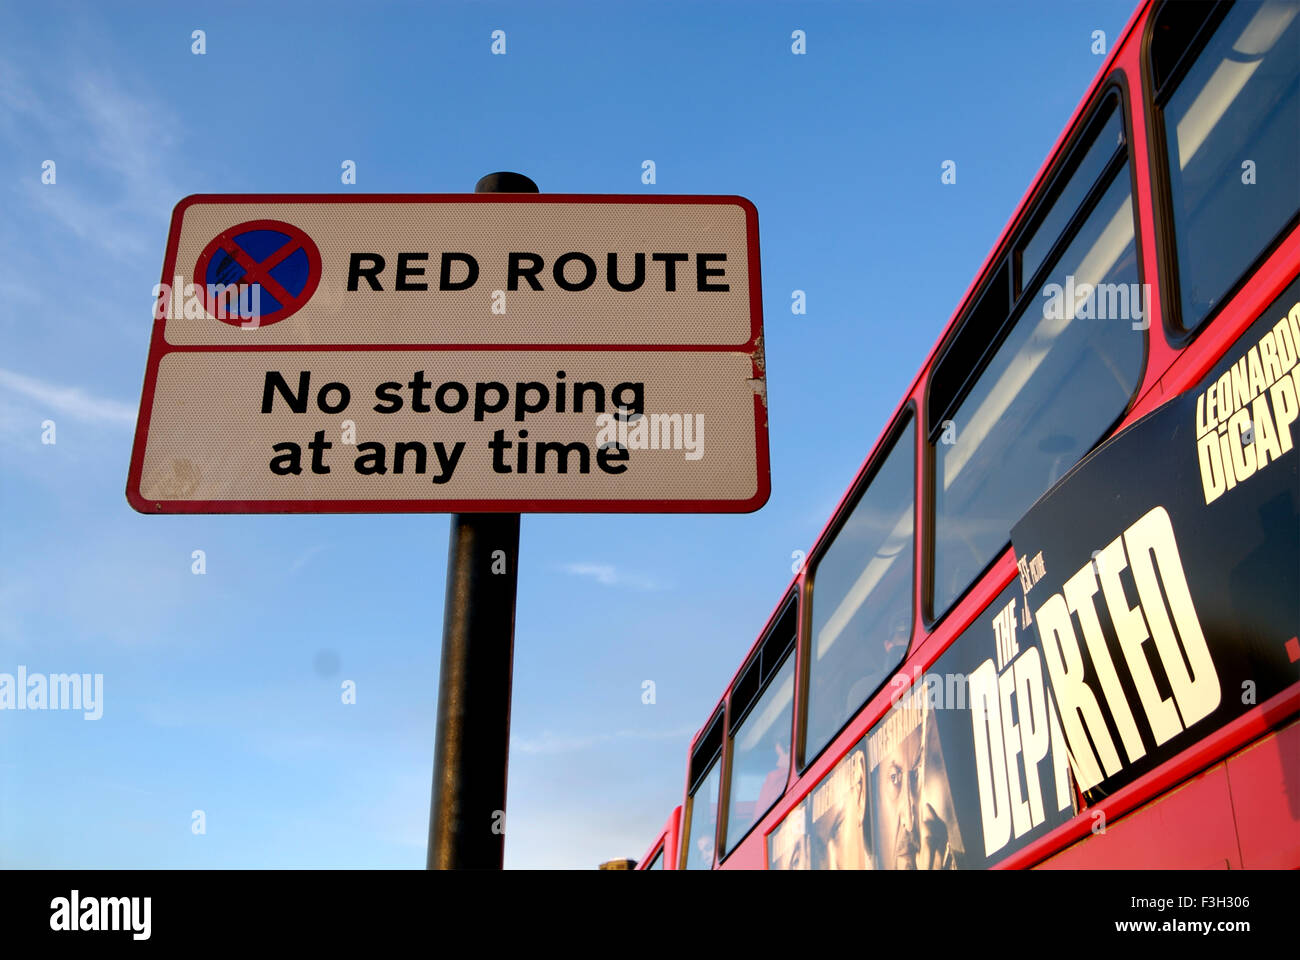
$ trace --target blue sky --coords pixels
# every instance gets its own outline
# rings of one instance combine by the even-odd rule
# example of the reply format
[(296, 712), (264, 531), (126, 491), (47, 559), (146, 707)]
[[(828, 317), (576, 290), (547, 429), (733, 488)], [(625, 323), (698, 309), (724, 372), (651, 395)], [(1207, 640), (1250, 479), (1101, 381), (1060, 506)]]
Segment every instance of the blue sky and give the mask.
[[(589, 867), (608, 858), (640, 855), (682, 793), (687, 747), (790, 580), (792, 551), (810, 546), (1098, 69), (1091, 31), (1118, 39), (1132, 1), (943, 3), (822, 3), (50, 4), (0, 3), (0, 625), (0, 671), (103, 673), (104, 716), (92, 722), (73, 712), (0, 712), (0, 867), (422, 867), (425, 859), (448, 525), (445, 515), (143, 517), (128, 508), (124, 487), (170, 210), (185, 195), (202, 192), (461, 192), (495, 169), (526, 172), (545, 192), (743, 194), (759, 209), (772, 454), (772, 499), (748, 516), (533, 515), (522, 520), (506, 864), (515, 867)], [(792, 290), (807, 291), (807, 315), (791, 315)], [(357, 162), (357, 186), (340, 184), (342, 161)], [(807, 55), (791, 54), (792, 30), (807, 32)], [(490, 54), (494, 29), (506, 31), (507, 55)], [(341, 681), (356, 681), (357, 704), (341, 704)], [(206, 54), (191, 54), (192, 30), (206, 30)], [(956, 161), (957, 184), (940, 184), (943, 161)], [(193, 550), (206, 551), (207, 574), (191, 574)], [(643, 160), (656, 161), (657, 183), (641, 184)], [(56, 161), (56, 184), (41, 184), (43, 161)], [(191, 811), (205, 811), (206, 834), (191, 832)], [(56, 444), (40, 442), (45, 419), (56, 421)], [(645, 679), (656, 682), (656, 703), (641, 702)]]

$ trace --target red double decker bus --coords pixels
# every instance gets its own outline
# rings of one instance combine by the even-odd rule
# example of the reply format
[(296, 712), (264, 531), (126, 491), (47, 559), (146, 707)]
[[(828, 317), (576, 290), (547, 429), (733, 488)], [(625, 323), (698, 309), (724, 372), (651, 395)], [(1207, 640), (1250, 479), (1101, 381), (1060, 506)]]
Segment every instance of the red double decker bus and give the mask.
[(685, 796), (643, 858), (639, 868), (681, 868), (1294, 867), (1300, 864), (1300, 483), (1300, 361), (1300, 1), (1146, 2), (1138, 9), (741, 666), (690, 746)]

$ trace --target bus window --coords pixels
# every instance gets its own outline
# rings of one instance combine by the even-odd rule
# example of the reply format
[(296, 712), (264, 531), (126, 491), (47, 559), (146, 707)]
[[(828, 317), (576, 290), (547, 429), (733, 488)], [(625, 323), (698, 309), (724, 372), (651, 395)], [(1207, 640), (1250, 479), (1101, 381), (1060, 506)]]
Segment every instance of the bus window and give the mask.
[(1158, 14), (1152, 46), (1153, 73), (1164, 88), (1156, 91), (1156, 102), (1162, 107), (1182, 328), (1192, 330), (1209, 316), (1300, 209), (1300, 98), (1296, 69), (1300, 55), (1300, 3), (1269, 0), (1263, 3), (1237, 3), (1214, 28), (1214, 15), (1198, 32), (1211, 34), (1193, 62), (1170, 64), (1184, 53), (1183, 45), (1200, 24), (1179, 22), (1204, 19), (1208, 7), (1168, 2)]
[(794, 681), (794, 658), (788, 654), (794, 649), (796, 607), (792, 604), (774, 632), (760, 649), (760, 653), (742, 674), (732, 698), (733, 725), (727, 820), (725, 828), (727, 852), (733, 849), (784, 792), (789, 775)]
[(721, 778), (721, 760), (724, 713), (720, 708), (714, 715), (692, 751), (689, 772), (689, 797), (684, 813), (686, 842), (684, 857), (684, 869), (711, 869), (714, 863), (719, 809), (719, 790)]
[(915, 450), (914, 425), (910, 419), (825, 551), (816, 561), (810, 575), (811, 631), (805, 760), (811, 761), (889, 676), (906, 655), (912, 627)]
[(1012, 326), (972, 385), (943, 421), (951, 428), (932, 433), (934, 524), (931, 611), (940, 617), (1008, 543), (1014, 522), (1100, 439), (1126, 408), (1139, 383), (1145, 348), (1144, 335), (1147, 297), (1138, 275), (1128, 163), (1117, 155), (1108, 175), (1094, 189), (1086, 217), (1074, 217), (1075, 227), (1038, 288), (1022, 297)]
[(1084, 151), (1055, 198), (1020, 248), (1016, 291), (1018, 295), (1033, 280), (1055, 244), (1064, 233), (1070, 219), (1083, 205), (1088, 193), (1104, 173), (1119, 149), (1124, 145), (1123, 118), (1118, 95), (1110, 95), (1091, 124), (1097, 132), (1090, 134), (1091, 145)]
[(685, 865), (686, 869), (709, 869), (713, 866), (718, 807), (718, 795), (720, 780), (720, 765), (716, 760), (701, 784), (690, 796), (689, 817), (690, 828)]

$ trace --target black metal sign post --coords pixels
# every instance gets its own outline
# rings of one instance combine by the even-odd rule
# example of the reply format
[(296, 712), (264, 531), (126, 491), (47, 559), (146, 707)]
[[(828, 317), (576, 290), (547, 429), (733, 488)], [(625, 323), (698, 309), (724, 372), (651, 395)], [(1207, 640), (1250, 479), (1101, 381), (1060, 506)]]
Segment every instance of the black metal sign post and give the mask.
[[(455, 514), (451, 517), (427, 865), (428, 869), (501, 869), (503, 862), (520, 514)], [(483, 177), (476, 186), (475, 193), (538, 193), (533, 180), (517, 173), (501, 172)]]

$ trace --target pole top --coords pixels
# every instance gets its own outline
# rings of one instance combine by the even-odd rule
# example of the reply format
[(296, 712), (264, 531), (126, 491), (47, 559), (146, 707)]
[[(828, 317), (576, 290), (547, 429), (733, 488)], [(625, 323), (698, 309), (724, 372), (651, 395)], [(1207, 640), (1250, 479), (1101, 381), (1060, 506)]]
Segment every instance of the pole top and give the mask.
[(523, 174), (504, 171), (489, 174), (481, 178), (476, 185), (474, 193), (540, 193), (539, 189), (535, 182)]

